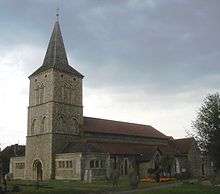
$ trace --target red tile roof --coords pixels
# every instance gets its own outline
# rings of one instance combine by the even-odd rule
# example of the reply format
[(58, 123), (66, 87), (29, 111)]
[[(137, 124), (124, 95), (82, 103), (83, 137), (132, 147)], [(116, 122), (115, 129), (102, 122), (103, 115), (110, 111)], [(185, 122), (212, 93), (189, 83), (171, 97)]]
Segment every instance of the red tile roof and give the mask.
[(154, 153), (158, 150), (158, 146), (145, 145), (139, 144), (126, 143), (106, 142), (71, 142), (66, 146), (62, 152), (63, 153), (85, 152), (91, 152), (108, 153), (114, 155), (139, 155), (139, 158), (140, 156), (142, 160), (149, 160), (153, 157)]
[(138, 136), (154, 138), (160, 138), (167, 139), (168, 137), (151, 126), (147, 125), (138, 124), (123, 122), (110, 120), (87, 117), (84, 117), (84, 123), (82, 129), (82, 130), (86, 132), (99, 133), (114, 134), (121, 135)]

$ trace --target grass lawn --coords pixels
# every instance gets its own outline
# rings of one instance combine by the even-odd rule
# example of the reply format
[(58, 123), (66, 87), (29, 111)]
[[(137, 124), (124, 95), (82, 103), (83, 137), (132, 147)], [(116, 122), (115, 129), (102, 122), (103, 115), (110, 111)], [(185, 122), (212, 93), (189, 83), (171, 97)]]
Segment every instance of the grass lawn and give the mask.
[(168, 188), (159, 190), (155, 190), (142, 192), (138, 192), (137, 194), (220, 194), (220, 187), (212, 187), (197, 185), (183, 184), (183, 185), (173, 188)]
[[(61, 180), (54, 180), (46, 182), (42, 182), (38, 184), (40, 184), (40, 186), (38, 190), (36, 182), (30, 181), (13, 181), (8, 183), (8, 187), (11, 189), (14, 185), (19, 185), (22, 191), (18, 193), (21, 194), (34, 194), (38, 193), (43, 194), (67, 194), (74, 193), (78, 194), (101, 193), (108, 193), (108, 191), (121, 191), (130, 190), (130, 188), (129, 183), (127, 179), (121, 179), (119, 182), (119, 188), (114, 188), (112, 187), (112, 183), (109, 181), (98, 181), (91, 183), (85, 183), (81, 181)], [(143, 182), (139, 184), (139, 188), (141, 189), (159, 185), (157, 184), (159, 183), (145, 183)], [(163, 184), (168, 184), (166, 183), (160, 183)]]
[[(127, 179), (121, 179), (118, 190), (112, 187), (111, 182), (103, 181), (99, 181), (91, 183), (84, 183), (80, 181), (60, 181), (56, 180), (47, 182), (41, 182), (38, 190), (36, 186), (36, 182), (26, 181), (14, 181), (8, 184), (10, 189), (14, 185), (19, 185), (22, 190), (19, 194), (75, 194), (90, 194), (95, 193), (102, 194), (106, 194), (110, 191), (121, 191), (130, 190), (130, 188)], [(220, 194), (220, 188), (207, 187), (203, 187), (198, 185), (183, 184), (183, 185), (173, 188), (169, 189), (169, 188), (144, 192), (139, 192), (139, 194), (146, 194), (144, 193), (151, 194)], [(140, 189), (152, 187), (164, 184), (170, 184), (168, 183), (159, 183), (161, 184), (153, 183), (141, 183), (139, 186)]]

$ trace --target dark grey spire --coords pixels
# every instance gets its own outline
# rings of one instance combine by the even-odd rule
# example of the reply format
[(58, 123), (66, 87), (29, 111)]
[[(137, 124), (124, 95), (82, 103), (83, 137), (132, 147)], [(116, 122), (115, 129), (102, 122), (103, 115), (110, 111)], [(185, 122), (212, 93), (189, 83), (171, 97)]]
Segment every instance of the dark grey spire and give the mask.
[(54, 27), (52, 35), (50, 39), (48, 47), (44, 60), (43, 65), (46, 66), (51, 65), (55, 67), (56, 66), (63, 66), (68, 65), (68, 62), (64, 45), (62, 35), (60, 29), (59, 23), (60, 22), (56, 21)]
[(77, 76), (83, 77), (82, 75), (68, 64), (68, 61), (62, 36), (59, 23), (58, 19), (55, 23), (53, 31), (50, 39), (45, 57), (43, 63), (44, 64), (31, 75), (31, 76), (35, 75), (51, 68), (53, 68), (59, 71), (65, 72), (71, 74), (73, 74)]

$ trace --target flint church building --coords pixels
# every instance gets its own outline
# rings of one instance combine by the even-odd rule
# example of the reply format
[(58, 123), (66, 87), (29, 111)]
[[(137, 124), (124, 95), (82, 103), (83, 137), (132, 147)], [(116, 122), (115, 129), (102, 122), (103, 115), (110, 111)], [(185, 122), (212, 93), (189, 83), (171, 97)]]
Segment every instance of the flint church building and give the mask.
[(89, 176), (92, 180), (109, 178), (113, 169), (118, 169), (121, 176), (127, 176), (132, 169), (137, 169), (141, 177), (148, 175), (148, 168), (156, 168), (159, 166), (161, 157), (167, 155), (172, 155), (175, 159), (172, 169), (173, 174), (183, 173), (188, 171), (193, 176), (200, 176), (202, 169), (200, 163), (201, 157), (193, 139), (184, 139), (176, 140), (163, 134), (151, 126), (117, 121), (86, 117), (83, 116), (83, 75), (69, 65), (64, 45), (58, 20), (56, 20), (43, 63), (36, 71), (29, 76), (30, 81), (27, 134), (25, 156), (11, 158), (10, 165), (10, 171), (15, 179), (39, 180), (58, 179), (86, 180)]

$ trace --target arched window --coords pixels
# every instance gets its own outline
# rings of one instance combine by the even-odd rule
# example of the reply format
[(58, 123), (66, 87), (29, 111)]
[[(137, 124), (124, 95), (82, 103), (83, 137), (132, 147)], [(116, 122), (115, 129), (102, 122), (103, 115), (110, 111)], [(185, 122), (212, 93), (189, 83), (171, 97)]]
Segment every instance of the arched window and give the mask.
[(62, 131), (63, 132), (65, 132), (63, 131), (67, 129), (67, 125), (65, 117), (65, 115), (61, 114), (61, 116), (60, 114), (56, 120), (56, 130), (61, 132)]
[(78, 133), (79, 131), (79, 127), (78, 120), (77, 119), (73, 117), (72, 119), (71, 128), (74, 133)]
[(41, 122), (41, 132), (40, 130), (41, 133), (45, 132), (46, 128), (46, 117), (44, 116)]
[(33, 135), (36, 131), (35, 132), (36, 128), (36, 119), (34, 119), (31, 124), (31, 134)]

